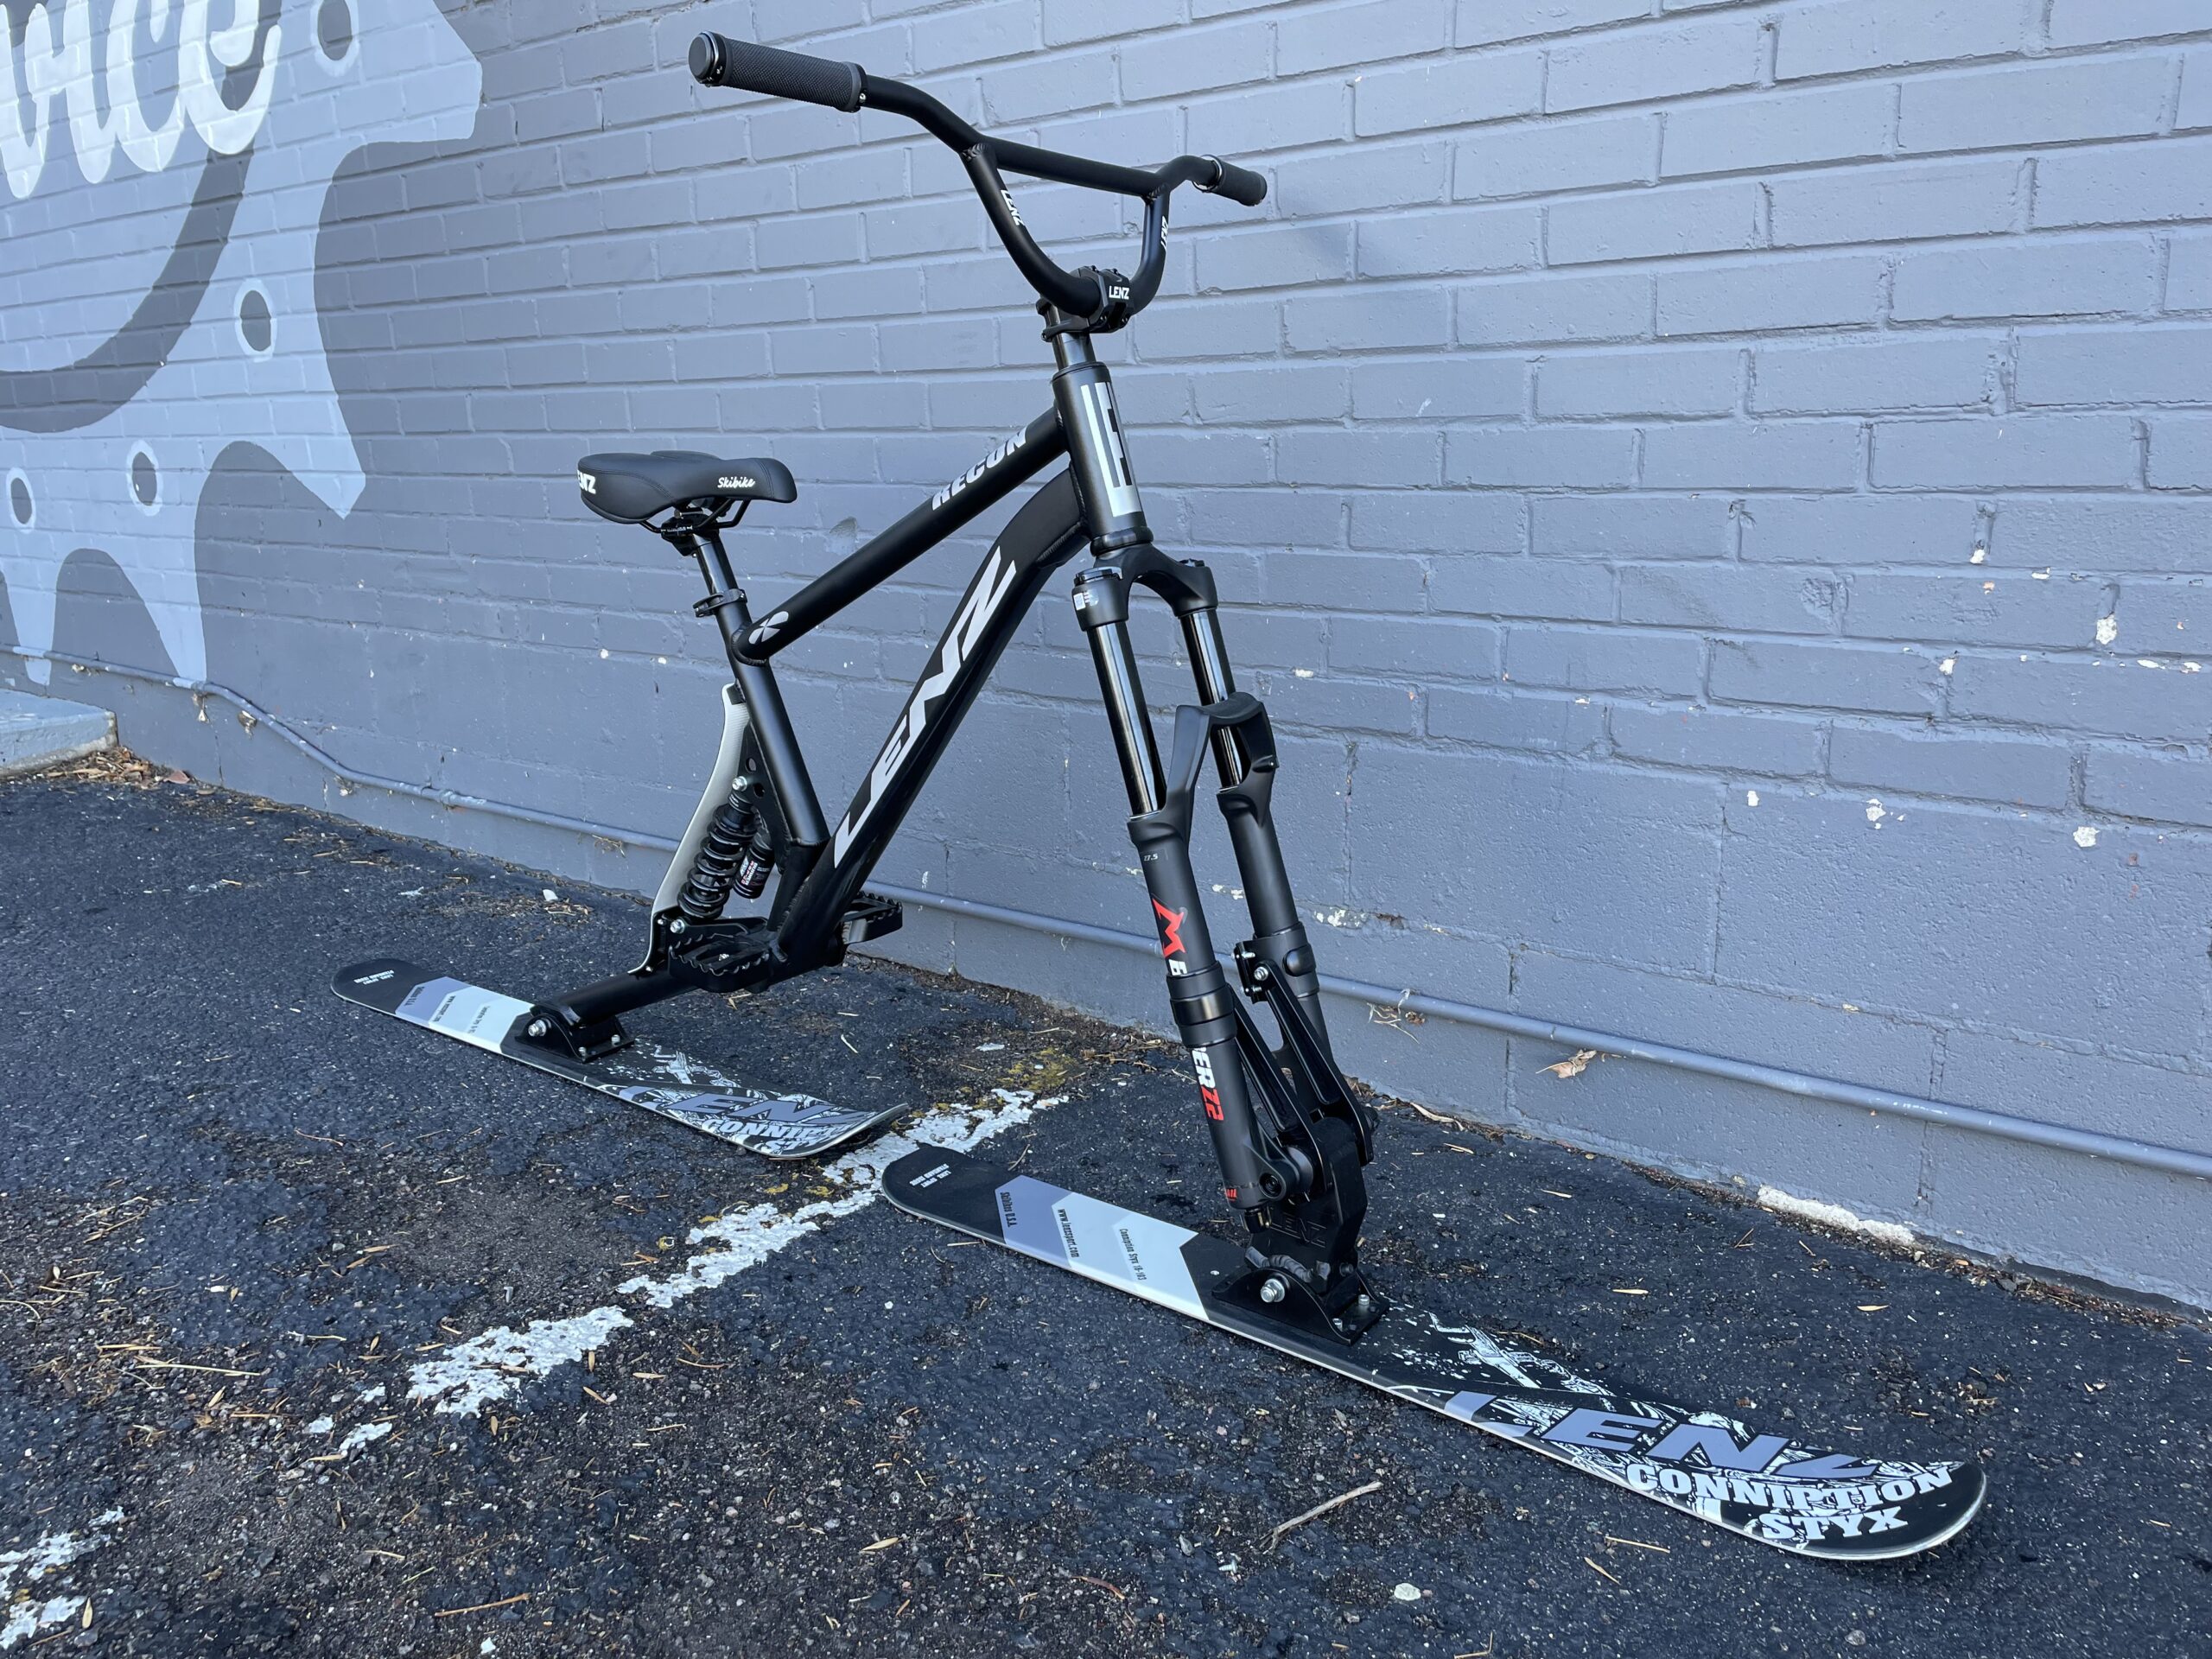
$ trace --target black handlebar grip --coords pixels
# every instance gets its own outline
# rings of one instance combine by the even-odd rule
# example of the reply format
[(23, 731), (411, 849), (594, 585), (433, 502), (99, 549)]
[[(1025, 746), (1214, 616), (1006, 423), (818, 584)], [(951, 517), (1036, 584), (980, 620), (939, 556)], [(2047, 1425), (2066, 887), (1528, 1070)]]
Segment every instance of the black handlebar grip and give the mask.
[(1210, 185), (1201, 184), (1200, 188), (1212, 194), (1220, 194), (1245, 207), (1257, 207), (1266, 200), (1268, 188), (1267, 179), (1259, 173), (1221, 160), (1217, 157), (1211, 157), (1220, 169), (1220, 175)]
[(698, 82), (817, 104), (849, 113), (861, 108), (866, 76), (859, 64), (836, 61), (736, 40), (709, 31), (697, 35), (690, 51), (690, 69)]

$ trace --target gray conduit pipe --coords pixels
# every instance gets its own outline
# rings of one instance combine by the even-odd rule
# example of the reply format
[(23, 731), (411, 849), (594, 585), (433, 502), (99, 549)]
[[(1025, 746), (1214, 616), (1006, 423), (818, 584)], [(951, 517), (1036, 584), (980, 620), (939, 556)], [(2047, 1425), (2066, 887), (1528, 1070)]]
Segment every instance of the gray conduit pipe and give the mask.
[[(2212, 1179), (2212, 1155), (1962, 1106), (1530, 1017), (1324, 973), (1319, 977), (1324, 989), (1373, 1004), (1523, 1038), (1648, 1062), (1713, 1077), (1760, 1085), (1783, 1092), (2173, 1173)], [(1004, 925), (1154, 955), (1157, 941), (1116, 930), (876, 882), (869, 889), (899, 900)]]
[[(1608, 1054), (1829, 1103), (2160, 1172), (2212, 1180), (2212, 1154), (1994, 1112), (1555, 1022), (1325, 973), (1322, 987), (1340, 995), (1520, 1038)], [(1, 646), (20, 658), (119, 676), (225, 702), (269, 729), (320, 767), (350, 784), (457, 810), (472, 810), (663, 852), (675, 850), (671, 839), (355, 771), (241, 695), (213, 683), (186, 681), (124, 665)], [(1157, 947), (1151, 938), (1102, 926), (878, 881), (869, 889), (903, 903), (1051, 936), (1152, 955)]]

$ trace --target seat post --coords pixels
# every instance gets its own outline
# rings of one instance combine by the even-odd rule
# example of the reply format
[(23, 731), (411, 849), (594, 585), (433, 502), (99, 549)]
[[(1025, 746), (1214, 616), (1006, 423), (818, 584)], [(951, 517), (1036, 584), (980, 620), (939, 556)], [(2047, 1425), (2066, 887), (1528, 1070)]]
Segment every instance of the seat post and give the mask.
[(664, 530), (661, 534), (678, 550), (696, 560), (708, 594), (692, 607), (702, 619), (711, 618), (717, 624), (734, 675), (740, 674), (739, 650), (752, 625), (747, 595), (738, 585), (718, 528), (710, 524), (702, 527), (678, 523)]

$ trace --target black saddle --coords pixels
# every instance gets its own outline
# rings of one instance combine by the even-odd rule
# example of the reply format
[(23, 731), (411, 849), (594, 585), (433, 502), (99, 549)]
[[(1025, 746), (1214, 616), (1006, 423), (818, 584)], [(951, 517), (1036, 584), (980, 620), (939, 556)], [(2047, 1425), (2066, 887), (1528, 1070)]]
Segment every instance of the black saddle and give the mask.
[(578, 481), (585, 505), (601, 517), (620, 523), (642, 523), (669, 508), (696, 502), (718, 512), (731, 501), (756, 499), (790, 504), (797, 499), (797, 487), (789, 469), (772, 459), (722, 459), (701, 452), (664, 450), (650, 454), (607, 453), (586, 456), (578, 465)]

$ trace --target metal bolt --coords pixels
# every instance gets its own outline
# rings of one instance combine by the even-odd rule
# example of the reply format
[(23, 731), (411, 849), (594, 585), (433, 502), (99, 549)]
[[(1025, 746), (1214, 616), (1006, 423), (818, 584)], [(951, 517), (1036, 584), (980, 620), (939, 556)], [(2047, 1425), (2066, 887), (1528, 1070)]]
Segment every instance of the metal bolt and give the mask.
[(1363, 1293), (1357, 1296), (1355, 1306), (1358, 1313), (1363, 1316), (1371, 1312), (1373, 1307), (1372, 1297)]
[(688, 925), (685, 919), (680, 916), (671, 919), (669, 925), (669, 931), (673, 935), (680, 935), (686, 931)]
[(550, 1023), (542, 1018), (532, 1021), (527, 1028), (527, 1034), (533, 1039), (542, 1039), (550, 1033)]
[(1271, 1306), (1283, 1302), (1287, 1293), (1286, 1283), (1281, 1276), (1271, 1274), (1263, 1281), (1259, 1294), (1262, 1302)]

